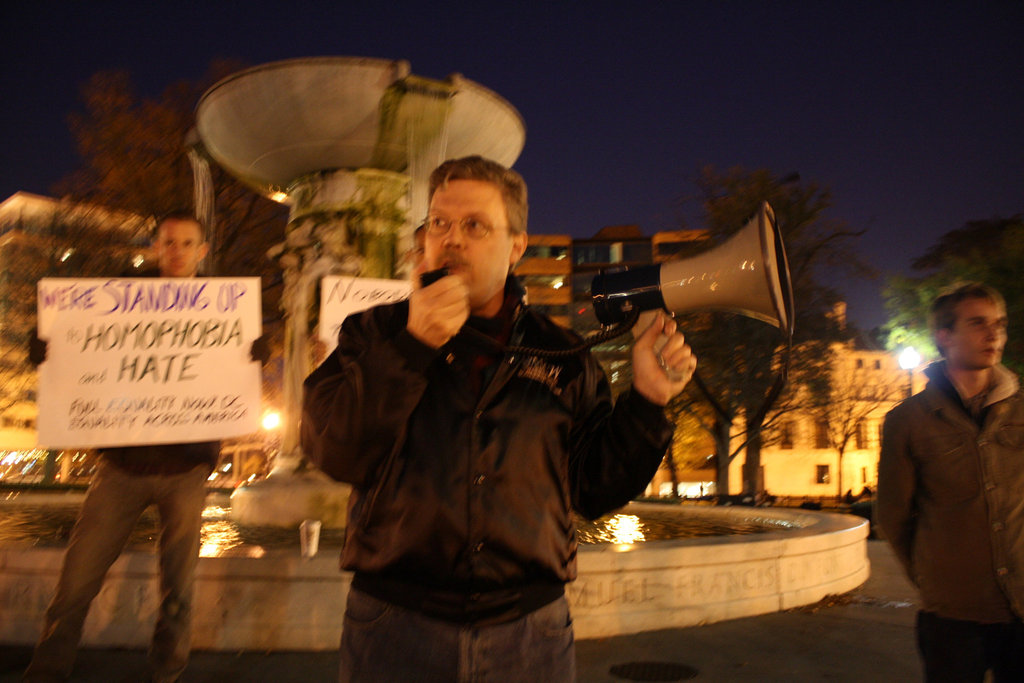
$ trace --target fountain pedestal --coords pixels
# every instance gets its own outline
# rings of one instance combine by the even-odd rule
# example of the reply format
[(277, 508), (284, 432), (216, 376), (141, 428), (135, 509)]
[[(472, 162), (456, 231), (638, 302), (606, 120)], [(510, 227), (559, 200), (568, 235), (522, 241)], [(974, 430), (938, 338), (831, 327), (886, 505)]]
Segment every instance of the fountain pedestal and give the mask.
[(306, 519), (320, 520), (325, 527), (343, 527), (345, 523), (350, 487), (335, 482), (318, 470), (312, 469), (299, 470), (275, 468), (263, 479), (238, 489), (231, 496), (232, 518), (241, 524), (253, 526), (296, 526)]
[(345, 517), (332, 511), (345, 508), (349, 490), (310, 470), (299, 445), (302, 382), (313, 367), (308, 338), (316, 285), (324, 275), (335, 274), (380, 278), (395, 278), (396, 248), (411, 240), (412, 229), (426, 213), (428, 173), (447, 158), (478, 154), (511, 166), (524, 145), (525, 130), (520, 116), (508, 102), (489, 90), (456, 74), (442, 81), (411, 75), (408, 62), (348, 57), (326, 57), (275, 62), (243, 71), (219, 82), (204, 94), (196, 109), (196, 131), (206, 154), (237, 178), (268, 197), (292, 207), (285, 240), (271, 251), (285, 272), (282, 304), (285, 314), (284, 428), (281, 448), (268, 479), (238, 488), (232, 497), (232, 517), (241, 524), (295, 525), (303, 519), (319, 519), (327, 526), (343, 525)]
[(285, 311), (283, 398), (288, 410), (283, 423), (281, 449), (267, 478), (239, 487), (232, 495), (232, 516), (239, 524), (293, 526), (305, 519), (320, 520), (327, 528), (344, 526), (350, 488), (309, 467), (301, 448), (299, 431), (303, 381), (315, 359), (310, 351), (309, 324), (320, 278), (327, 274), (363, 275), (369, 277), (390, 277), (394, 271), (398, 232), (406, 214), (408, 179), (401, 174), (373, 169), (316, 173), (298, 179), (287, 188), (292, 205), (285, 240), (270, 251), (282, 267), (284, 283), (282, 300)]

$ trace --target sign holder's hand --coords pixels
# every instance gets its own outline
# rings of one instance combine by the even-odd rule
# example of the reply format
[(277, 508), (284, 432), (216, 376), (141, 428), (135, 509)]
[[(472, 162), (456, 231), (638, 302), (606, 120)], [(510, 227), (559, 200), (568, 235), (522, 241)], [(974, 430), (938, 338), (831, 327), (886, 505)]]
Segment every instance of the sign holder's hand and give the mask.
[(266, 365), (271, 355), (271, 350), (269, 340), (266, 335), (261, 335), (251, 342), (249, 355), (251, 361), (258, 362), (262, 365)]
[(46, 360), (48, 351), (48, 343), (44, 340), (38, 337), (34, 329), (29, 335), (28, 340), (28, 360), (35, 366), (39, 366)]

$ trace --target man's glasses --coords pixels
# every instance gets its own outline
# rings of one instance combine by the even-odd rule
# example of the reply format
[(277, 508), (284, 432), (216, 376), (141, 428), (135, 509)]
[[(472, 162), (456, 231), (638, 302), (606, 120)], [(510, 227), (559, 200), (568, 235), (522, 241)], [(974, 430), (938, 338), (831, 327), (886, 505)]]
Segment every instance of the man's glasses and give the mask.
[(440, 237), (446, 235), (456, 223), (460, 226), (464, 234), (473, 239), (481, 239), (489, 235), (493, 230), (492, 226), (478, 218), (468, 217), (457, 221), (439, 216), (431, 215), (426, 218), (424, 223), (426, 231), (431, 236)]

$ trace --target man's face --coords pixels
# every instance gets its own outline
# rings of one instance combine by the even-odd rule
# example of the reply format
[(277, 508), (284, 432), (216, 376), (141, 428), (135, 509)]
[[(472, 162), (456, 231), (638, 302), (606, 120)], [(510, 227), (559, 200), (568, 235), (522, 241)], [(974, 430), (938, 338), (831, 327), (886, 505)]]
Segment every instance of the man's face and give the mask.
[(202, 260), (207, 255), (208, 247), (202, 236), (201, 228), (197, 222), (189, 220), (167, 219), (160, 224), (154, 245), (156, 250), (161, 277), (191, 277), (195, 275)]
[[(473, 314), (492, 318), (500, 310), (504, 296), (504, 285), (509, 271), (525, 251), (527, 240), (526, 233), (510, 234), (507, 214), (500, 190), (492, 183), (474, 180), (453, 180), (436, 190), (430, 201), (429, 214), (451, 220), (452, 224), (446, 234), (438, 236), (426, 231), (424, 247), (424, 260), (427, 271), (445, 266), (451, 273), (461, 277), (469, 291), (470, 309)], [(490, 226), (491, 230), (487, 235), (475, 238), (465, 233), (459, 222), (468, 218), (476, 219)]]
[(936, 334), (936, 342), (943, 349), (948, 366), (952, 369), (974, 371), (988, 369), (1000, 362), (1007, 337), (1007, 318), (1005, 308), (986, 299), (972, 298), (961, 301), (955, 308), (956, 322), (951, 329), (938, 330)]

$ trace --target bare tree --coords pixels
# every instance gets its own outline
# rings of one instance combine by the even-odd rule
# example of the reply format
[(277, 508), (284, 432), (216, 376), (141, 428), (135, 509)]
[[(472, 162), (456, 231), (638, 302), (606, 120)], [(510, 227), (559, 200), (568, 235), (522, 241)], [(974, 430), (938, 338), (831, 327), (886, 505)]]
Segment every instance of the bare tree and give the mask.
[[(765, 169), (752, 171), (738, 167), (722, 173), (710, 167), (703, 170), (696, 184), (706, 226), (713, 243), (721, 243), (743, 227), (764, 200), (772, 206), (785, 242), (795, 300), (796, 333), (791, 368), (794, 373), (815, 372), (827, 343), (844, 332), (829, 317), (840, 295), (820, 275), (824, 271), (832, 275), (839, 271), (856, 276), (870, 273), (851, 252), (850, 245), (861, 234), (842, 223), (826, 219), (824, 215), (831, 204), (830, 192), (812, 182), (801, 182), (797, 177), (779, 177)], [(712, 407), (714, 418), (708, 426), (715, 439), (719, 491), (729, 491), (729, 465), (740, 450), (745, 450), (744, 492), (759, 493), (761, 431), (779, 411), (767, 412), (765, 400), (783, 364), (787, 344), (783, 334), (763, 323), (723, 312), (683, 316), (683, 327), (698, 358), (699, 377), (688, 391), (692, 400), (702, 400)], [(741, 416), (745, 423), (738, 439), (733, 425)]]
[[(70, 115), (70, 124), (82, 161), (81, 168), (60, 182), (56, 193), (76, 199), (152, 217), (174, 210), (193, 207), (193, 174), (185, 143), (195, 123), (194, 109), (201, 95), (216, 82), (244, 67), (237, 61), (215, 61), (204, 76), (194, 82), (182, 80), (168, 85), (156, 99), (139, 98), (127, 71), (106, 71), (95, 74), (82, 86), (82, 109)], [(283, 240), (287, 216), (286, 208), (260, 196), (213, 163), (211, 166), (215, 203), (215, 225), (207, 227), (216, 238), (207, 269), (207, 274), (261, 277), (264, 330), (277, 357), (283, 344), (279, 303), (281, 291), (281, 269), (265, 255), (270, 248)], [(264, 367), (264, 387), (268, 400), (275, 401), (271, 394), (280, 387), (280, 365), (272, 362)]]
[(864, 430), (869, 418), (877, 417), (904, 396), (907, 387), (903, 373), (883, 364), (877, 353), (867, 358), (853, 351), (847, 344), (846, 352), (840, 354), (835, 346), (829, 350), (828, 375), (817, 389), (805, 387), (808, 411), (823, 431), (829, 445), (838, 453), (837, 496), (842, 496), (844, 487), (843, 478), (843, 462), (846, 452), (865, 438)]
[[(59, 183), (57, 191), (73, 198), (146, 216), (158, 216), (166, 212), (193, 206), (193, 176), (185, 142), (194, 124), (194, 109), (200, 96), (214, 83), (244, 66), (236, 61), (216, 61), (202, 78), (195, 82), (179, 81), (168, 85), (157, 99), (139, 98), (127, 71), (111, 71), (95, 73), (82, 87), (83, 110), (73, 113), (68, 120), (82, 160), (81, 168)], [(276, 276), (277, 268), (264, 257), (268, 248), (282, 239), (287, 216), (285, 208), (259, 196), (213, 164), (216, 211), (216, 226), (208, 226), (218, 233), (215, 258), (216, 273), (233, 275), (259, 273)]]
[[(827, 375), (823, 372), (824, 361), (819, 351), (799, 353), (803, 361), (790, 369), (788, 383), (755, 428), (752, 420), (745, 417), (740, 406), (738, 415), (729, 411), (738, 409), (730, 405), (721, 404), (710, 390), (698, 388), (695, 383), (690, 386), (669, 405), (669, 416), (683, 414), (712, 438), (716, 471), (716, 484), (721, 495), (728, 493), (730, 475), (729, 470), (738, 455), (747, 451), (753, 439), (757, 439), (759, 446), (769, 446), (774, 440), (767, 435), (774, 433), (776, 427), (793, 414), (804, 410), (805, 393), (809, 386), (817, 387), (819, 382), (814, 381)], [(814, 348), (819, 349), (822, 345), (815, 343)], [(745, 493), (757, 493), (753, 488)]]

